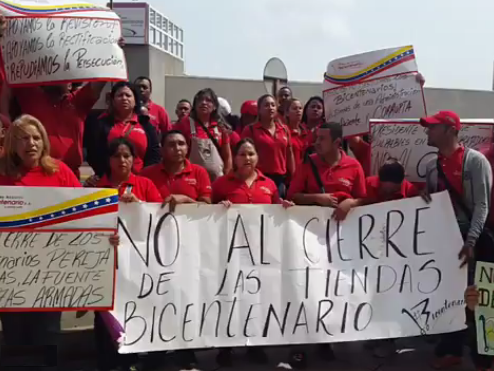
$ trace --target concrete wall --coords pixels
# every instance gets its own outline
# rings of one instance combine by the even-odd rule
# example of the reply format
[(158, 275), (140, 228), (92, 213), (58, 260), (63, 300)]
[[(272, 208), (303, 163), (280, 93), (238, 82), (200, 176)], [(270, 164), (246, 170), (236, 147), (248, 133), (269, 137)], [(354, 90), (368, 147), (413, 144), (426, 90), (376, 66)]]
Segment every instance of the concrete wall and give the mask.
[[(124, 48), (127, 64), (129, 81), (133, 81), (140, 76), (149, 76), (153, 82), (153, 100), (162, 106), (165, 102), (165, 88), (164, 75), (171, 74), (180, 76), (184, 74), (184, 62), (156, 48), (149, 45), (126, 45)], [(97, 109), (106, 109), (105, 98), (105, 94), (110, 91), (111, 87), (109, 83), (94, 108)]]
[[(239, 80), (189, 76), (165, 76), (165, 107), (173, 118), (174, 117), (175, 105), (182, 98), (192, 100), (195, 93), (204, 87), (210, 87), (220, 96), (226, 98), (230, 103), (234, 112), (238, 113), (243, 101), (257, 98), (267, 92), (262, 80)], [(441, 109), (455, 110), (462, 118), (494, 118), (494, 92), (488, 91), (475, 91), (448, 89), (426, 88), (425, 93), (428, 113), (433, 113)], [(294, 96), (304, 101), (314, 95), (321, 95), (322, 89), (322, 83), (293, 82), (289, 84), (294, 92)]]

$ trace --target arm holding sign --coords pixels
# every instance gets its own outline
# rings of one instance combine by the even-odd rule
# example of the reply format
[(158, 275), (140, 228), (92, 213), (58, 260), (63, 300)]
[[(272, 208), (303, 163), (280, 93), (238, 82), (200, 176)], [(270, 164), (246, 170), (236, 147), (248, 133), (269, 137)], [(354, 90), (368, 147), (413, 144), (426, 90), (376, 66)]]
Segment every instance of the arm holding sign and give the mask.
[(479, 304), (480, 295), (478, 290), (476, 286), (468, 286), (466, 290), (464, 295), (464, 299), (466, 303), (466, 305), (469, 310), (474, 311), (476, 306)]
[(336, 209), (333, 214), (333, 218), (338, 221), (342, 221), (345, 220), (350, 210), (356, 207), (365, 205), (365, 200), (367, 195), (365, 178), (363, 170), (360, 165), (356, 170), (356, 174), (353, 183), (353, 187), (351, 193), (352, 198), (344, 200), (338, 204)]

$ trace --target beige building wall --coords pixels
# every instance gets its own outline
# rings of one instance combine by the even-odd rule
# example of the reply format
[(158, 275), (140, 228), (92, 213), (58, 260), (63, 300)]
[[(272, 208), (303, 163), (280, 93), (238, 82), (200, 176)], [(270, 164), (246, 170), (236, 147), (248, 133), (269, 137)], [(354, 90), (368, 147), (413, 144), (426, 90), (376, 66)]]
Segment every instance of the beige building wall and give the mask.
[[(196, 92), (207, 87), (212, 88), (218, 95), (227, 99), (231, 105), (234, 113), (238, 113), (242, 102), (250, 99), (254, 100), (267, 92), (263, 80), (241, 80), (188, 76), (171, 76), (167, 75), (164, 80), (165, 90), (165, 107), (173, 118), (176, 104), (182, 98), (192, 100)], [(494, 118), (494, 92), (488, 91), (477, 91), (431, 88), (424, 88), (428, 113), (433, 113), (439, 110), (454, 110), (463, 118)], [(292, 89), (295, 97), (306, 102), (311, 96), (322, 94), (322, 83), (292, 82), (288, 84)]]

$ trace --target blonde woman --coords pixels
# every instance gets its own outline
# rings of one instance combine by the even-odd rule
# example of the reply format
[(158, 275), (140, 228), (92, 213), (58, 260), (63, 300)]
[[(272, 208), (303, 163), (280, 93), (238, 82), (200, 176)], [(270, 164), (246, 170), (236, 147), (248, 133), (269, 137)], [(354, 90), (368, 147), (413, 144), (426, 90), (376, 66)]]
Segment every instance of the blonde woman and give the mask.
[[(0, 186), (49, 187), (81, 187), (81, 184), (67, 165), (50, 157), (50, 145), (46, 131), (40, 121), (30, 115), (23, 115), (13, 122), (5, 134), (4, 143), (4, 154), (0, 161)], [(34, 347), (42, 348), (43, 364), (55, 369), (58, 363), (58, 337), (60, 329), (61, 312), (5, 312), (0, 314), (4, 339), (7, 348)], [(118, 246), (119, 240), (118, 235), (110, 236), (110, 242), (114, 247)], [(6, 362), (2, 358), (2, 363)]]

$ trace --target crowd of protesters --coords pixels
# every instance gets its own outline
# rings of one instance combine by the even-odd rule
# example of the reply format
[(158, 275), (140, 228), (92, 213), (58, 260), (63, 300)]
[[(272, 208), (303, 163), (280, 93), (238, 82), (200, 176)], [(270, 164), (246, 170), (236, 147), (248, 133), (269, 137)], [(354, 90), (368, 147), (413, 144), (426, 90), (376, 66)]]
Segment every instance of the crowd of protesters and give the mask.
[[(427, 128), (428, 144), (439, 149), (438, 160), (431, 162), (427, 170), (427, 183), (423, 189), (405, 180), (405, 169), (397, 160), (391, 158), (383, 164), (377, 176), (369, 176), (370, 146), (366, 138), (355, 137), (345, 141), (340, 123), (326, 121), (322, 97), (315, 96), (304, 102), (294, 97), (290, 88), (284, 85), (275, 97), (268, 94), (243, 103), (238, 116), (233, 113), (227, 100), (219, 97), (209, 88), (202, 89), (190, 100), (184, 98), (177, 103), (174, 123), (164, 108), (152, 101), (152, 81), (143, 75), (132, 82), (120, 82), (113, 85), (107, 99), (107, 109), (95, 115), (91, 112), (106, 83), (67, 84), (11, 89), (2, 81), (1, 89), (0, 186), (97, 187), (118, 189), (121, 202), (156, 202), (170, 205), (172, 210), (179, 204), (197, 203), (230, 205), (235, 204), (280, 204), (286, 208), (296, 205), (314, 205), (334, 208), (334, 218), (344, 220), (351, 209), (360, 206), (421, 195), (428, 202), (430, 193), (449, 190), (465, 242), (460, 254), (462, 264), (467, 264), (471, 274), (476, 260), (493, 261), (493, 241), (490, 227), (494, 221), (491, 206), (493, 150), (489, 149), (483, 154), (459, 144), (460, 119), (454, 112), (444, 111), (422, 119), (421, 124)], [(61, 312), (0, 313), (6, 349), (30, 346), (42, 347), (42, 363), (53, 368), (57, 368)], [(480, 371), (492, 369), (492, 358), (477, 355), (474, 334), (462, 331), (441, 336), (436, 351), (435, 369), (444, 369), (461, 363), (464, 343), (471, 344), (473, 362)], [(143, 357), (118, 355), (98, 312), (94, 323), (98, 357), (98, 367), (101, 371), (135, 369)], [(297, 347), (291, 347), (288, 358), (277, 367), (287, 369), (308, 367), (308, 356)], [(194, 351), (177, 351), (177, 358), (182, 369), (189, 370), (199, 368)], [(217, 362), (222, 367), (233, 366), (235, 359), (232, 348), (218, 349)], [(262, 347), (248, 348), (249, 358), (260, 365), (269, 361)], [(335, 357), (329, 343), (317, 346), (317, 355), (328, 362)], [(79, 169), (85, 160), (95, 174), (81, 182)], [(479, 295), (471, 286), (467, 302), (473, 307)], [(394, 341), (373, 342), (373, 349), (383, 346), (392, 349)], [(111, 244), (118, 247), (119, 237), (111, 236)], [(1, 368), (7, 357), (2, 357)]]

